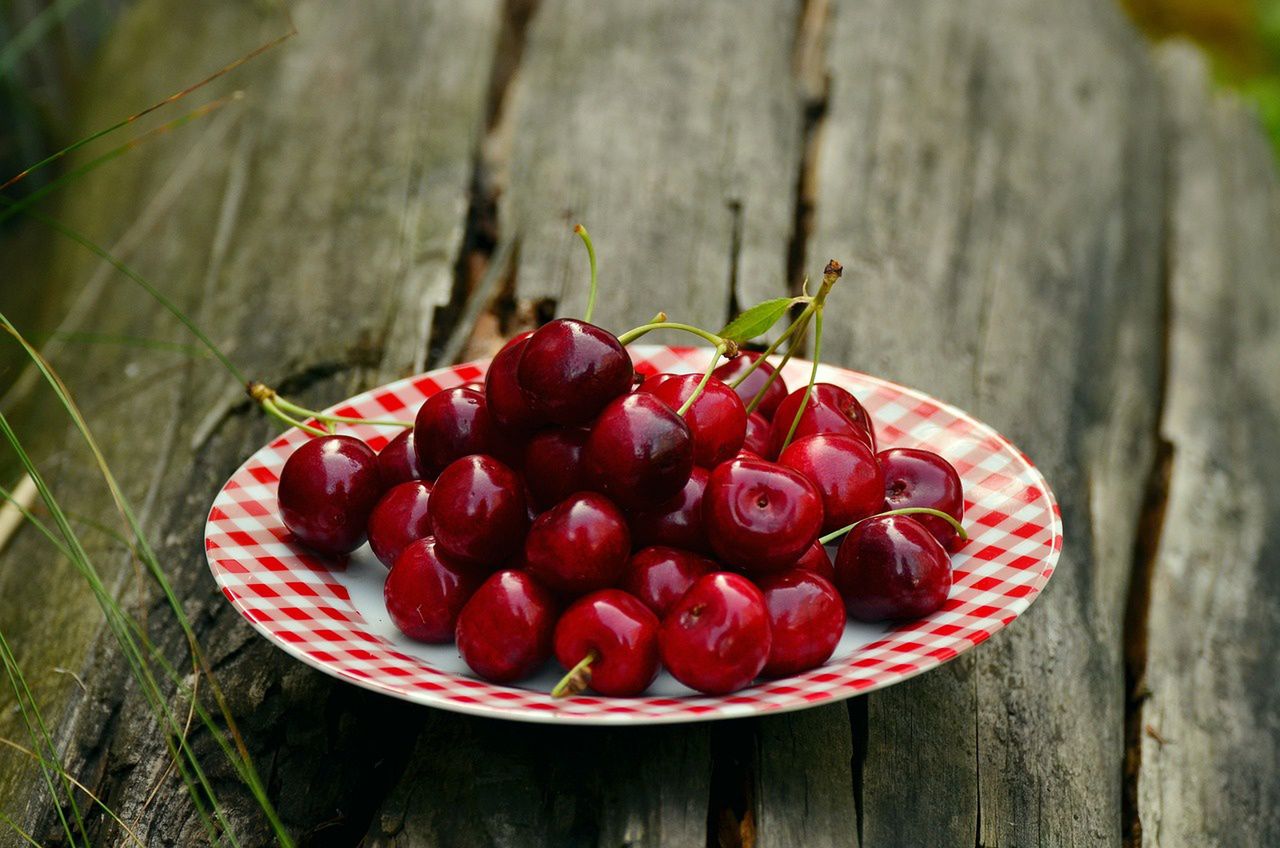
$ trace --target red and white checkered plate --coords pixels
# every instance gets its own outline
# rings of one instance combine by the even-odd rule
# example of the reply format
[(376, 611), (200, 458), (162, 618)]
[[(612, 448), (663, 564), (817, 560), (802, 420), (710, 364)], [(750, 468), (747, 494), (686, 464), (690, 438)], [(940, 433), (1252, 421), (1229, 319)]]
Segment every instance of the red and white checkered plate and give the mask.
[[(461, 712), (515, 720), (568, 724), (656, 724), (730, 718), (800, 709), (888, 686), (937, 666), (989, 638), (1025, 611), (1050, 578), (1062, 545), (1060, 511), (1045, 480), (1025, 455), (998, 433), (959, 410), (910, 389), (854, 371), (820, 365), (819, 380), (836, 383), (853, 392), (874, 417), (881, 446), (925, 447), (946, 457), (959, 471), (965, 490), (965, 525), (972, 538), (953, 558), (954, 584), (945, 607), (927, 618), (896, 626), (850, 623), (832, 658), (822, 667), (787, 679), (769, 680), (724, 697), (694, 694), (664, 672), (645, 696), (635, 698), (579, 697), (552, 699), (548, 693), (561, 672), (551, 662), (541, 674), (519, 686), (492, 685), (471, 675), (453, 647), (415, 644), (398, 633), (384, 609), (382, 590), (386, 572), (365, 546), (344, 561), (328, 561), (294, 543), (278, 517), (276, 494), (279, 472), (292, 450), (309, 436), (296, 429), (282, 435), (250, 457), (218, 493), (207, 522), (204, 542), (213, 576), (228, 600), (256, 629), (289, 654), (336, 677), (410, 701)], [(353, 398), (333, 409), (335, 414), (355, 417), (411, 419), (424, 399), (434, 392), (482, 377), (486, 363), (470, 363), (395, 382)], [(630, 349), (640, 372), (693, 372), (706, 368), (708, 349), (632, 345)], [(380, 449), (396, 431), (385, 427), (359, 426), (344, 429)], [(804, 385), (811, 364), (795, 361), (783, 372), (790, 386)]]

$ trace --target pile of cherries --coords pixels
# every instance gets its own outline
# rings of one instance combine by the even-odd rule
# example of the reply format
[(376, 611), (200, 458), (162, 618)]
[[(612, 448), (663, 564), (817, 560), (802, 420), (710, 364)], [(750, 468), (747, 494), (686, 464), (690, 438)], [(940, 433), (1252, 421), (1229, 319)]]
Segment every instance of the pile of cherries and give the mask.
[[(720, 694), (744, 688), (757, 678), (791, 675), (822, 665), (837, 647), (847, 616), (860, 621), (912, 619), (941, 607), (952, 585), (949, 552), (963, 543), (963, 500), (959, 475), (940, 455), (901, 447), (878, 452), (874, 425), (858, 399), (839, 386), (820, 382), (789, 392), (779, 372), (757, 354), (743, 352), (704, 374), (637, 374), (620, 338), (586, 321), (562, 318), (514, 338), (494, 357), (484, 381), (442, 391), (427, 399), (408, 428), (378, 453), (352, 435), (320, 435), (299, 446), (284, 465), (277, 494), (283, 522), (298, 541), (323, 554), (346, 555), (367, 541), (388, 572), (384, 596), (390, 617), (407, 637), (431, 643), (454, 642), (467, 665), (483, 679), (505, 684), (529, 677), (553, 655), (568, 672), (554, 694), (592, 690), (606, 696), (638, 696), (665, 666), (678, 681), (703, 693)], [(833, 563), (824, 545), (844, 534)]]

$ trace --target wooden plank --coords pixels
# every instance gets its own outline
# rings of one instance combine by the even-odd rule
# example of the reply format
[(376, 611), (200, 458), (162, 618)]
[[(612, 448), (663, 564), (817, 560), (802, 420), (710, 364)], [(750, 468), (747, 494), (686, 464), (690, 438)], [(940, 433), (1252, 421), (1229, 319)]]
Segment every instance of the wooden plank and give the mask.
[(1274, 151), (1250, 111), (1227, 95), (1211, 93), (1204, 59), (1183, 46), (1162, 53), (1174, 151), (1170, 173), (1169, 305), (1170, 347), (1167, 399), (1160, 430), (1172, 447), (1168, 496), (1152, 574), (1143, 701), (1139, 718), (1138, 818), (1142, 845), (1280, 844), (1280, 687), (1274, 649), (1280, 630), (1276, 601), (1280, 594), (1280, 456), (1274, 448), (1280, 435), (1280, 299), (1275, 272), (1280, 265), (1280, 190)]
[(766, 718), (759, 721), (755, 806), (756, 847), (763, 848), (850, 846), (857, 840), (857, 820), (852, 781), (853, 748), (848, 710), (846, 704), (836, 704), (795, 714)]

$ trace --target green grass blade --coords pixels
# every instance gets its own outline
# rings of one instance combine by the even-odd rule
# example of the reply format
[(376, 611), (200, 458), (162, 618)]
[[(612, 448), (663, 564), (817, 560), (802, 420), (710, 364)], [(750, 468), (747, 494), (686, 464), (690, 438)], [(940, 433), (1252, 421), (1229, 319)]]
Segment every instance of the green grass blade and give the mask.
[(30, 19), (0, 50), (0, 77), (8, 76), (18, 62), (32, 47), (40, 42), (55, 26), (63, 21), (84, 0), (56, 0)]

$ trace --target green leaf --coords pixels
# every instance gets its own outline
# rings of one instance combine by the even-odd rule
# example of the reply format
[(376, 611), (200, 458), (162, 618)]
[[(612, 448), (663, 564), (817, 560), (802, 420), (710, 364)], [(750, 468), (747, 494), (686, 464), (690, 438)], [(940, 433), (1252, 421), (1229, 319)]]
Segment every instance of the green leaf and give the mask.
[(720, 336), (740, 343), (749, 341), (767, 332), (786, 312), (793, 302), (791, 297), (783, 297), (768, 300), (760, 303), (741, 313), (719, 332)]

